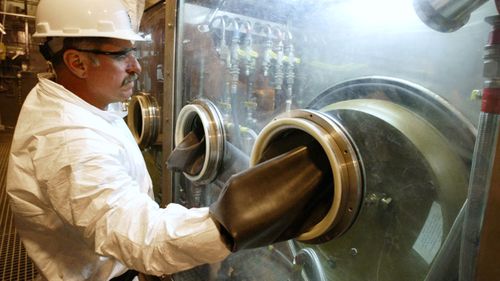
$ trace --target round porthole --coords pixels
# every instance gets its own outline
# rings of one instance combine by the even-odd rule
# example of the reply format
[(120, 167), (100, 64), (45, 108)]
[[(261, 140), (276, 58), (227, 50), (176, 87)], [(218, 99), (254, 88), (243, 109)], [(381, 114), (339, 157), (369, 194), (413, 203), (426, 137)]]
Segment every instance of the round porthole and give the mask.
[(152, 96), (144, 93), (140, 93), (131, 97), (128, 108), (127, 124), (139, 146), (143, 149), (151, 146), (157, 143), (161, 125), (160, 110), (156, 99)]
[[(331, 206), (323, 219), (297, 238), (300, 242), (321, 243), (332, 239), (342, 234), (351, 226), (359, 210), (362, 193), (362, 173), (356, 150), (347, 134), (339, 123), (320, 112), (304, 110), (296, 110), (280, 115), (263, 128), (257, 139), (251, 154), (250, 165), (254, 166), (284, 152), (278, 147), (272, 148), (279, 138), (287, 138), (292, 144), (294, 136), (298, 139), (311, 138), (320, 144), (329, 161), (333, 177), (333, 185), (328, 185), (324, 188), (334, 188), (330, 198)], [(263, 152), (276, 151), (277, 155), (269, 154), (263, 159)], [(297, 146), (301, 144), (298, 140)]]
[(204, 99), (196, 99), (182, 108), (178, 115), (175, 131), (175, 145), (178, 146), (185, 138), (188, 134), (196, 129), (202, 131), (201, 134), (205, 141), (205, 152), (203, 163), (199, 172), (193, 175), (186, 173), (183, 174), (191, 181), (201, 184), (212, 182), (215, 178), (223, 160), (225, 138), (224, 129), (221, 116), (215, 105), (211, 101)]

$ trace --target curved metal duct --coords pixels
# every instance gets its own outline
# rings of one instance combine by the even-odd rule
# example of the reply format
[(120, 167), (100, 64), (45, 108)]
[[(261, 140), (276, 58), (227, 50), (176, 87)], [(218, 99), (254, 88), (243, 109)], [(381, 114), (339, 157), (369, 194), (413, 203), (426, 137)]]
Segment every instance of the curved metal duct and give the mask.
[(414, 0), (413, 4), (416, 12), (422, 21), (430, 27), (441, 32), (452, 32), (464, 26), (468, 22), (471, 13), (487, 1), (488, 0)]
[[(293, 264), (299, 267), (300, 270), (296, 270), (295, 274), (300, 276), (298, 276), (291, 280), (302, 280), (309, 281), (307, 280), (323, 281), (327, 281), (327, 279), (320, 264), (319, 258), (317, 254), (313, 249), (309, 248), (305, 248), (300, 250), (299, 250), (293, 259)], [(311, 276), (311, 278), (307, 277)]]

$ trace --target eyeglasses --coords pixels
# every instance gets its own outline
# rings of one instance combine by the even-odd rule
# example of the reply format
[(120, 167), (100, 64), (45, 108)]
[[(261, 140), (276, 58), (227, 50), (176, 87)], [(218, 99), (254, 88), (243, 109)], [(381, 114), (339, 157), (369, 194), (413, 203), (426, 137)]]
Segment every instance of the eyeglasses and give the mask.
[(116, 51), (105, 51), (97, 49), (85, 49), (71, 48), (77, 51), (91, 53), (99, 55), (104, 55), (109, 56), (116, 60), (124, 60), (130, 57), (136, 58), (135, 57), (135, 53), (137, 49), (135, 48), (127, 48), (122, 50)]

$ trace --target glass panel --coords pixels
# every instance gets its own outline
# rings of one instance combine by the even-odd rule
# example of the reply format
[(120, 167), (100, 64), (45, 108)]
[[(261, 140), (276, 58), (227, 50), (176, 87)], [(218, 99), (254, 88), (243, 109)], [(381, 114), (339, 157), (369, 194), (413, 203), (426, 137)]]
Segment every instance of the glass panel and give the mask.
[(137, 51), (136, 56), (141, 66), (142, 70), (135, 85), (135, 94), (128, 103), (128, 112), (127, 121), (128, 125), (141, 148), (149, 173), (151, 176), (153, 184), (155, 200), (160, 204), (162, 196), (162, 176), (161, 178), (163, 164), (161, 142), (160, 138), (161, 134), (161, 117), (160, 106), (163, 99), (163, 86), (164, 78), (163, 69), (165, 34), (164, 30), (165, 24), (165, 6), (161, 3), (157, 3), (147, 8), (143, 15), (140, 27), (140, 31), (147, 40), (136, 43)]
[[(260, 1), (244, 0), (196, 1), (180, 2), (177, 60), (176, 108), (180, 109), (196, 100), (207, 100), (215, 107), (223, 129), (224, 148), (233, 147), (249, 157), (260, 133), (273, 119), (298, 109), (309, 109), (323, 112), (340, 124), (356, 149), (362, 173), (362, 197), (359, 211), (351, 227), (344, 233), (328, 242), (287, 241), (268, 247), (234, 253), (221, 264), (201, 267), (174, 275), (175, 280), (337, 280), (341, 281), (396, 280), (438, 280), (436, 276), (457, 272), (458, 260), (456, 238), (460, 230), (461, 209), (465, 199), (480, 103), (470, 97), (473, 91), (482, 88), (483, 49), (491, 28), (483, 19), (496, 13), (493, 2), (486, 3), (473, 12), (466, 25), (453, 32), (440, 32), (430, 27), (420, 19), (411, 0), (327, 0), (313, 1), (281, 0)], [(194, 184), (192, 178), (176, 172), (174, 201), (190, 207), (208, 206), (215, 201), (229, 176), (248, 168), (244, 164), (234, 165), (223, 158), (213, 180)], [(180, 116), (193, 124), (201, 120)], [(435, 153), (435, 147), (442, 147), (441, 153)]]

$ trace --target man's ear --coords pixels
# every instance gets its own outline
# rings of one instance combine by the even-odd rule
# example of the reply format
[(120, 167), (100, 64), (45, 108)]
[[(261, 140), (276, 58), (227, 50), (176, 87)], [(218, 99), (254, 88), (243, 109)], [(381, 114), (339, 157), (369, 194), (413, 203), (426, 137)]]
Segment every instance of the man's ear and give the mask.
[(87, 72), (87, 70), (86, 57), (82, 56), (81, 52), (74, 50), (69, 49), (64, 52), (63, 57), (64, 62), (68, 69), (75, 75), (80, 78), (86, 78)]

